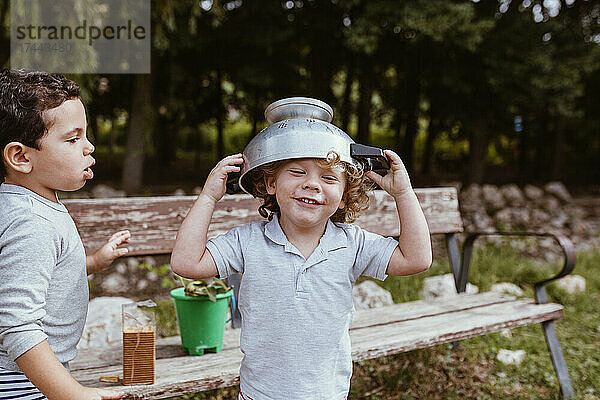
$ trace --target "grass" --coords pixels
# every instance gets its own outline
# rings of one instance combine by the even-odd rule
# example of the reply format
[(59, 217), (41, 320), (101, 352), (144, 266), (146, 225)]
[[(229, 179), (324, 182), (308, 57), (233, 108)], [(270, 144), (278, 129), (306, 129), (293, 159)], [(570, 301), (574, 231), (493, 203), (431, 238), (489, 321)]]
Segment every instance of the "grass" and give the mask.
[[(494, 333), (462, 341), (458, 347), (446, 344), (422, 350), (355, 363), (349, 398), (378, 400), (403, 399), (560, 399), (560, 391), (540, 324), (510, 330), (510, 335)], [(576, 399), (587, 400), (600, 399), (600, 274), (596, 271), (600, 265), (600, 249), (578, 253), (575, 273), (586, 278), (586, 291), (575, 295), (565, 293), (554, 284), (547, 286), (550, 300), (564, 305), (564, 319), (555, 324), (576, 394)], [(529, 298), (533, 295), (533, 283), (560, 270), (559, 260), (554, 264), (540, 263), (520, 256), (513, 248), (488, 244), (474, 251), (470, 282), (478, 286), (481, 291), (489, 290), (492, 284), (500, 282), (512, 282), (523, 288)], [(428, 276), (444, 274), (449, 271), (447, 260), (440, 259), (426, 273), (411, 277), (390, 277), (379, 285), (390, 291), (395, 302), (418, 300), (423, 281)], [(203, 393), (173, 398), (180, 400), (236, 399), (238, 388), (227, 388)], [(505, 366), (494, 358), (501, 348), (526, 351), (526, 358), (520, 366)], [(175, 328), (170, 302), (161, 305), (163, 312), (160, 319), (172, 333)]]

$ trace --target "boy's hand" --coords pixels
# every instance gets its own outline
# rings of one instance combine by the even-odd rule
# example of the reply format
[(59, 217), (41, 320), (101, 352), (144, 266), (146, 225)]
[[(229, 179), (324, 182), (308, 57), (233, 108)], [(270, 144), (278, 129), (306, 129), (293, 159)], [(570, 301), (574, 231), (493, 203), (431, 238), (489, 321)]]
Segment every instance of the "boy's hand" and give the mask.
[(121, 399), (124, 395), (124, 393), (105, 389), (93, 388), (85, 387), (83, 397), (86, 400), (92, 400), (115, 399)]
[(244, 161), (242, 153), (232, 155), (228, 156), (219, 161), (215, 167), (211, 171), (207, 179), (200, 195), (200, 196), (204, 196), (210, 199), (216, 203), (223, 197), (226, 191), (226, 186), (228, 174), (234, 172), (239, 172)]
[(384, 153), (390, 162), (390, 169), (386, 175), (382, 176), (373, 171), (368, 171), (364, 174), (388, 193), (394, 197), (398, 197), (410, 192), (412, 188), (407, 171), (400, 157), (394, 152), (390, 150), (384, 150)]
[(113, 260), (128, 253), (128, 248), (119, 248), (120, 245), (128, 243), (132, 234), (127, 230), (123, 231), (120, 231), (112, 235), (105, 245), (92, 255), (86, 258), (87, 270), (88, 274), (102, 271), (110, 265)]

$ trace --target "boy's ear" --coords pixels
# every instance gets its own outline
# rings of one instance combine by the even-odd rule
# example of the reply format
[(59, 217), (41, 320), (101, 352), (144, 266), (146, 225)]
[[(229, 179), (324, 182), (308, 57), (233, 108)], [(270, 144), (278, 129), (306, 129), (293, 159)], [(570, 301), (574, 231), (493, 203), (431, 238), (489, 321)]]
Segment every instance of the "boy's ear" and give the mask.
[(275, 177), (273, 176), (267, 176), (265, 175), (264, 177), (266, 190), (269, 195), (274, 195), (275, 193)]
[(18, 172), (27, 174), (31, 172), (32, 168), (32, 164), (30, 158), (30, 154), (31, 147), (26, 146), (19, 142), (9, 142), (5, 147), (3, 153), (3, 158), (5, 163), (7, 167)]

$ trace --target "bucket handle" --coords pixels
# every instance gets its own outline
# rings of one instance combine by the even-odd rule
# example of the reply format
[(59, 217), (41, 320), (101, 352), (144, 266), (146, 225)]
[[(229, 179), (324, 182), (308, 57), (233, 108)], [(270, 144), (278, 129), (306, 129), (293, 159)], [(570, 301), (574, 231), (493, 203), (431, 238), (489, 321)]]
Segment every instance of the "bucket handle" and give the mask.
[(226, 323), (228, 323), (232, 321), (234, 312), (236, 311), (236, 305), (235, 296), (232, 288), (231, 300), (232, 300), (231, 316), (227, 321), (226, 319)]

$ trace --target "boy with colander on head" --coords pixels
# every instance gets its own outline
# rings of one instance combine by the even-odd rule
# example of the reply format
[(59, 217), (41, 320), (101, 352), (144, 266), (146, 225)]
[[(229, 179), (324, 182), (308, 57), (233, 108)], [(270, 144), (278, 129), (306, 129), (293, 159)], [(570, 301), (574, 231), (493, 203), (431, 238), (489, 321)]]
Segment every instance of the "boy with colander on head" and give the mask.
[[(237, 272), (242, 274), (238, 302), (241, 318), (241, 350), (244, 354), (240, 371), (240, 399), (265, 400), (314, 399), (343, 400), (348, 396), (352, 367), (349, 328), (354, 315), (352, 288), (359, 275), (364, 275), (383, 280), (388, 275), (411, 275), (428, 269), (432, 257), (428, 227), (403, 163), (396, 153), (385, 150), (391, 169), (384, 177), (372, 171), (367, 172), (347, 158), (347, 148), (338, 146), (340, 137), (333, 138), (316, 154), (315, 143), (325, 140), (335, 127), (291, 107), (279, 120), (290, 118), (280, 128), (291, 128), (287, 134), (291, 157), (247, 168), (254, 161), (246, 157), (245, 171), (240, 182), (244, 189), (264, 201), (258, 212), (268, 220), (237, 227), (225, 234), (207, 241), (207, 232), (215, 204), (224, 196), (228, 174), (240, 171), (245, 158), (240, 154), (224, 157), (208, 176), (204, 187), (180, 228), (170, 262), (175, 273), (189, 278), (226, 277)], [(398, 241), (368, 232), (351, 223), (368, 205), (366, 176), (394, 197), (402, 227)], [(271, 125), (256, 136), (253, 142), (273, 133), (276, 127)], [(302, 143), (310, 143), (310, 152), (300, 156)], [(352, 140), (338, 128), (348, 145)], [(245, 154), (249, 152), (252, 142), (246, 147)], [(306, 130), (298, 128), (307, 123)]]

